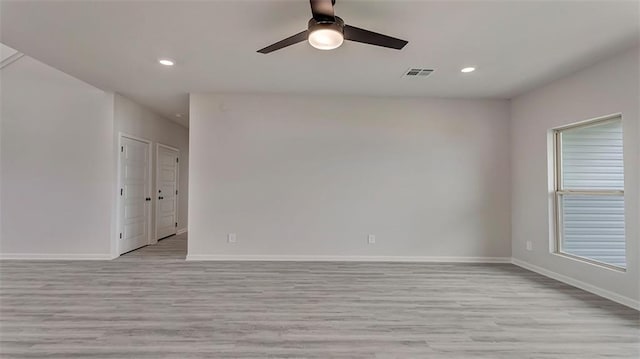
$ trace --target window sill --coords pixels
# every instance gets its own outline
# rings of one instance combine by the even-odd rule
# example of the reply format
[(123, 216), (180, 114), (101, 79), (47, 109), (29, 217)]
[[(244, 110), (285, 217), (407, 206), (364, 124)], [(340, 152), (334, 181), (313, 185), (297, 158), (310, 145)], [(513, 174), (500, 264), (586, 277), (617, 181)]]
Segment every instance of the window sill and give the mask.
[(626, 268), (616, 266), (597, 261), (593, 260), (583, 257), (572, 255), (567, 253), (559, 252), (551, 252), (553, 255), (574, 261), (612, 271), (620, 273), (625, 273), (627, 272)]

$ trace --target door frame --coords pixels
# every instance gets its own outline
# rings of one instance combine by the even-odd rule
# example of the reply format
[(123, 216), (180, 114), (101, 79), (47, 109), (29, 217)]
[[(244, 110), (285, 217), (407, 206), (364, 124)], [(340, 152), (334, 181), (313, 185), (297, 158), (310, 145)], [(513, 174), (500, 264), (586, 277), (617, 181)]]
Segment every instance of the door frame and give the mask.
[[(120, 189), (123, 188), (122, 179), (122, 154), (123, 138), (126, 138), (146, 143), (148, 146), (148, 156), (149, 160), (148, 171), (148, 187), (150, 192), (152, 189), (152, 169), (153, 165), (152, 156), (152, 141), (123, 132), (118, 132), (118, 145), (116, 149), (117, 163), (117, 170), (116, 207), (116, 232), (114, 237), (115, 243), (115, 256), (118, 257), (122, 255), (120, 252), (120, 240), (119, 236), (123, 231), (121, 218), (122, 218), (124, 208), (122, 198), (120, 194)], [(151, 211), (149, 207), (146, 210), (149, 216), (147, 227), (147, 245), (151, 244)], [(147, 197), (151, 197), (153, 202), (153, 198), (150, 193), (147, 193)]]
[[(177, 152), (177, 156), (178, 160), (176, 167), (176, 190), (178, 190), (178, 194), (175, 197), (175, 220), (177, 223), (178, 219), (179, 200), (180, 192), (178, 188), (179, 186), (179, 169), (180, 149), (175, 147), (163, 144), (158, 142), (156, 145), (155, 162), (154, 164), (156, 173), (155, 176), (155, 181), (154, 196), (158, 196), (159, 184), (159, 152), (160, 148), (168, 149)], [(152, 197), (155, 203), (154, 210), (154, 229), (153, 242), (157, 243), (159, 239), (157, 235), (158, 219), (157, 217), (158, 213), (158, 201), (154, 199), (157, 197)], [(176, 228), (176, 235), (177, 233), (177, 226)]]

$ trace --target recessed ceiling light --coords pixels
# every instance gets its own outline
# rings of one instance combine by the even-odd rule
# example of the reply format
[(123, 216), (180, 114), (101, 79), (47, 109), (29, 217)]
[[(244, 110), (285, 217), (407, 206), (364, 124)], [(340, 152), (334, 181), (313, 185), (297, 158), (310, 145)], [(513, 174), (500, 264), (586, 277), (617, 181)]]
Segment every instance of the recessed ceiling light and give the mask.
[(465, 73), (469, 73), (474, 71), (476, 70), (475, 67), (466, 67), (462, 69), (461, 68), (461, 72)]
[(158, 62), (163, 65), (166, 66), (172, 66), (174, 65), (174, 61), (169, 59), (159, 59)]

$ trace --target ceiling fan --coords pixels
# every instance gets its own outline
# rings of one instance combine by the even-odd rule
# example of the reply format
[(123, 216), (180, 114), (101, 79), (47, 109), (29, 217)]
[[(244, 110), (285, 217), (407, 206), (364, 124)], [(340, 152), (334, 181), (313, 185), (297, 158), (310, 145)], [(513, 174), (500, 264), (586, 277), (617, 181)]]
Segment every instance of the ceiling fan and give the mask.
[(310, 0), (311, 9), (313, 17), (308, 21), (308, 29), (259, 50), (257, 52), (267, 54), (291, 45), (307, 40), (313, 47), (323, 50), (331, 50), (341, 46), (344, 40), (348, 40), (383, 47), (400, 50), (409, 42), (407, 41), (359, 28), (345, 24), (341, 18), (334, 15), (334, 10), (335, 0)]

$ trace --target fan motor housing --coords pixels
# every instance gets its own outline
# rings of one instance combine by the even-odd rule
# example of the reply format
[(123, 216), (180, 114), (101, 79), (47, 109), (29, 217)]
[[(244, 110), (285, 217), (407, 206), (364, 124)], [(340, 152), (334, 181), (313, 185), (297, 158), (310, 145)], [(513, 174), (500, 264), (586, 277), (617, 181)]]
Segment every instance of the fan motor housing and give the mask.
[(319, 29), (331, 29), (339, 32), (344, 34), (344, 21), (339, 17), (335, 16), (335, 21), (319, 21), (313, 18), (310, 19), (308, 23), (308, 29), (309, 33)]

